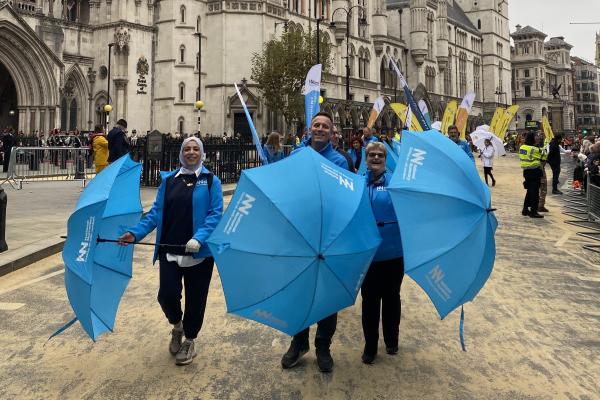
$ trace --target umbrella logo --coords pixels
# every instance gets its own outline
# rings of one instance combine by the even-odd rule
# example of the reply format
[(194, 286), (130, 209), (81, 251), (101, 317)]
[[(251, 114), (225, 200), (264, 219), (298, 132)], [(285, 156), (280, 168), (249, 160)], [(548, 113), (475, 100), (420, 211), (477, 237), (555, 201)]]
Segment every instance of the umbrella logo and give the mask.
[(433, 287), (436, 292), (444, 301), (448, 301), (450, 299), (452, 291), (450, 289), (444, 281), (445, 274), (438, 264), (428, 272), (426, 277), (429, 284)]
[(426, 151), (419, 149), (411, 147), (409, 150), (409, 152), (403, 174), (403, 179), (407, 181), (415, 180), (418, 166), (422, 166), (425, 159)]
[(261, 318), (268, 322), (279, 326), (283, 328), (287, 328), (288, 326), (287, 322), (286, 322), (275, 317), (269, 312), (259, 309), (257, 309), (252, 313), (259, 318)]
[(224, 231), (227, 234), (235, 233), (237, 228), (242, 220), (243, 216), (248, 216), (251, 209), (256, 198), (252, 196), (245, 192), (243, 192), (235, 207), (235, 209), (225, 226)]
[(91, 216), (86, 222), (86, 227), (84, 236), (84, 240), (81, 242), (80, 247), (76, 261), (79, 262), (86, 262), (89, 254), (89, 247), (93, 232), (94, 229), (95, 217)]
[(335, 169), (328, 165), (321, 163), (322, 168), (324, 173), (332, 177), (337, 180), (338, 180), (339, 184), (347, 189), (354, 191), (354, 180), (350, 177), (344, 175)]

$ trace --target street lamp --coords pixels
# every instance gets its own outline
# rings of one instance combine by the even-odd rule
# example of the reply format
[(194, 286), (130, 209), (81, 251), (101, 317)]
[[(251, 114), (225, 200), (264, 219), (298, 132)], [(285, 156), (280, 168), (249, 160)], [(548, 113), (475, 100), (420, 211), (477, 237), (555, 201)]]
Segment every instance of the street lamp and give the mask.
[(201, 99), (201, 36), (202, 36), (201, 32), (197, 32), (193, 35), (198, 37), (198, 89), (196, 98), (196, 102), (194, 103), (195, 109), (198, 111), (197, 122), (198, 125), (197, 130), (198, 135), (200, 135), (201, 115), (201, 110), (205, 104)]
[[(324, 16), (319, 16), (321, 17), (316, 18), (316, 64), (320, 64), (320, 23), (324, 21), (326, 21), (325, 20)], [(315, 3), (315, 15), (316, 13), (316, 5)]]
[(110, 99), (110, 92), (111, 84), (110, 86), (111, 74), (111, 58), (112, 48), (114, 45), (114, 43), (109, 43), (108, 46), (108, 78), (107, 85), (108, 83), (107, 94), (107, 103), (104, 107), (104, 111), (106, 115), (105, 124), (105, 128), (108, 132), (109, 116), (110, 112), (112, 111), (112, 107), (110, 104), (111, 100)]
[(363, 17), (359, 18), (359, 25), (361, 26), (368, 25), (365, 16), (364, 18), (365, 11), (364, 7), (359, 5), (355, 5), (349, 8), (340, 7), (334, 10), (331, 17), (331, 21), (329, 27), (333, 29), (336, 25), (333, 19), (336, 12), (341, 11), (346, 12), (346, 30), (345, 34), (346, 38), (346, 69), (346, 100), (349, 101), (350, 99), (350, 88), (349, 81), (350, 77), (349, 54), (349, 29), (350, 23), (351, 13), (354, 8), (360, 8), (363, 13)]

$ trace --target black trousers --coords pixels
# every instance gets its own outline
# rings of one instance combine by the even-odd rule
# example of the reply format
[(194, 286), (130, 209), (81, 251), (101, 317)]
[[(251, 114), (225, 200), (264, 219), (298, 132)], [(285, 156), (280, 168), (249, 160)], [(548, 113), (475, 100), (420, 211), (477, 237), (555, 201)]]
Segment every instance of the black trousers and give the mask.
[(561, 171), (560, 164), (552, 164), (550, 165), (552, 172), (553, 176), (552, 177), (552, 190), (557, 192), (558, 188), (559, 179), (560, 171)]
[(382, 325), (384, 340), (387, 347), (398, 347), (401, 312), (400, 289), (404, 274), (404, 264), (403, 257), (379, 262), (373, 262), (369, 269), (361, 287), (362, 303), (362, 323), (365, 342), (365, 352), (376, 355), (378, 345), (380, 313)]
[[(337, 326), (337, 313), (335, 313), (321, 320), (317, 324), (317, 330), (315, 338), (315, 348), (319, 349), (320, 348), (328, 349), (330, 345)], [(309, 347), (309, 332), (310, 328), (307, 328), (293, 336), (292, 342), (296, 345), (302, 347)]]
[(524, 169), (523, 174), (525, 181), (525, 186), (527, 190), (525, 198), (523, 207), (523, 211), (528, 211), (531, 213), (537, 213), (539, 204), (539, 193), (541, 182), (542, 170), (538, 168), (534, 169)]
[(9, 163), (10, 159), (11, 151), (7, 151), (9, 152), (4, 152), (3, 167), (3, 172), (7, 172), (8, 171)]
[[(210, 283), (215, 259), (211, 257), (205, 259), (202, 263), (189, 267), (181, 267), (175, 262), (166, 261), (166, 254), (160, 254), (159, 258), (160, 268), (160, 280), (158, 296), (158, 301), (165, 315), (171, 324), (178, 324), (183, 319), (183, 326), (185, 337), (192, 340), (196, 338), (202, 326)], [(182, 313), (181, 302), (183, 285), (185, 288), (185, 309)]]
[(488, 176), (492, 179), (492, 183), (495, 183), (495, 179), (492, 173), (492, 167), (483, 167), (484, 172), (484, 176), (486, 184), (488, 184)]

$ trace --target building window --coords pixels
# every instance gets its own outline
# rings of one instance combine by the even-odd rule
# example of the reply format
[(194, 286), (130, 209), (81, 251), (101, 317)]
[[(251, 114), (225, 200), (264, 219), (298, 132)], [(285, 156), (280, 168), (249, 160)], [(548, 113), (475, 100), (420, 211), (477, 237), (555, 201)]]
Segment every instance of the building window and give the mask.
[(434, 68), (432, 67), (427, 67), (426, 70), (426, 88), (429, 93), (435, 93), (435, 82), (436, 72)]
[(184, 117), (180, 116), (178, 119), (177, 126), (177, 130), (180, 135), (183, 135), (184, 133), (185, 120)]
[(427, 38), (428, 54), (430, 58), (433, 58), (433, 49), (434, 27), (434, 20), (433, 13), (430, 12), (428, 15), (427, 20), (428, 33)]
[(466, 93), (467, 77), (466, 70), (467, 58), (465, 53), (461, 52), (459, 56), (459, 88), (460, 94), (459, 92), (460, 97), (463, 97)]
[(184, 63), (185, 61), (185, 46), (183, 45), (181, 45), (179, 49), (179, 61), (180, 63)]
[[(367, 25), (363, 25), (359, 23), (358, 25), (358, 29), (359, 37), (364, 38), (366, 38), (367, 34)], [(366, 5), (366, 0), (358, 0), (358, 4), (363, 7), (363, 9), (368, 10), (367, 3)], [(357, 14), (359, 19), (363, 17), (364, 15), (363, 10), (359, 9)]]
[(524, 71), (524, 75), (527, 79), (530, 75), (530, 73), (528, 69), (525, 69)]
[(529, 85), (525, 85), (524, 88), (525, 93), (525, 97), (531, 97), (531, 86)]
[(347, 60), (349, 68), (349, 74), (350, 76), (354, 76), (355, 66), (354, 68), (355, 56), (355, 50), (353, 45), (351, 45), (350, 48), (350, 53), (348, 54), (348, 58)]
[(481, 66), (480, 61), (478, 58), (474, 58), (473, 65), (474, 86), (474, 90), (476, 95), (476, 97), (481, 98), (480, 93), (480, 70)]
[(196, 32), (201, 32), (201, 18), (199, 15), (197, 18), (196, 28)]
[(200, 63), (200, 57), (199, 53), (196, 53), (196, 71), (199, 71)]
[(186, 7), (182, 5), (180, 8), (180, 22), (181, 24), (185, 24), (186, 20)]
[(445, 95), (450, 96), (452, 96), (452, 68), (453, 62), (452, 51), (450, 48), (448, 51), (448, 64), (446, 70), (445, 68), (444, 77), (444, 89)]
[(179, 85), (179, 101), (182, 102), (185, 100), (185, 85), (182, 81)]
[(504, 70), (502, 61), (500, 61), (498, 67), (498, 82), (500, 90), (501, 91), (503, 91), (504, 90), (503, 79)]

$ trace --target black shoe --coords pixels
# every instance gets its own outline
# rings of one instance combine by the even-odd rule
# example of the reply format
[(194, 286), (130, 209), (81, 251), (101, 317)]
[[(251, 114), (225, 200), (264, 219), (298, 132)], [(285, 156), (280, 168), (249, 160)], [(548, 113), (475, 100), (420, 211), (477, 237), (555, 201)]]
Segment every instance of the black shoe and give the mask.
[(309, 348), (308, 346), (299, 346), (293, 342), (292, 342), (287, 352), (283, 356), (281, 362), (282, 367), (285, 369), (293, 368), (298, 362), (302, 356), (308, 352)]
[(544, 207), (540, 207), (538, 210), (538, 212), (549, 212), (549, 210), (548, 209)]
[(493, 181), (492, 184), (493, 187), (496, 186), (496, 181)]
[(530, 213), (529, 216), (531, 218), (544, 218), (544, 216), (538, 213)]
[(554, 190), (553, 189), (552, 194), (561, 195), (563, 194), (563, 192), (559, 190)]
[(320, 349), (316, 349), (316, 353), (317, 363), (320, 371), (324, 373), (328, 373), (332, 371), (334, 363), (332, 358), (330, 352), (329, 348), (324, 348)]
[(388, 355), (396, 355), (398, 352), (398, 346), (386, 346), (386, 351)]
[(523, 216), (527, 216), (531, 213), (527, 210), (525, 209), (523, 211), (522, 209), (522, 214)]
[(364, 351), (361, 357), (362, 361), (364, 364), (368, 364), (370, 365), (374, 363), (376, 356), (376, 354), (370, 354)]

